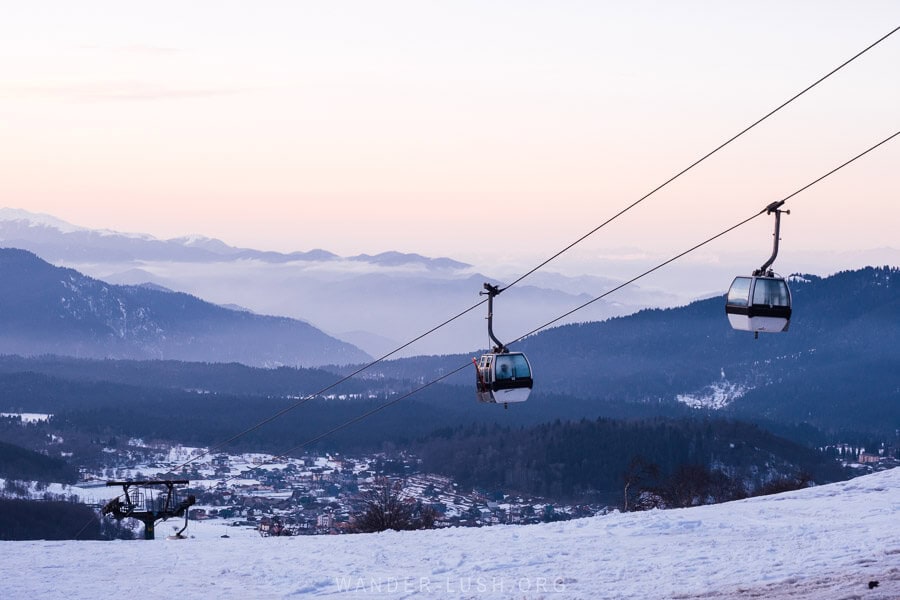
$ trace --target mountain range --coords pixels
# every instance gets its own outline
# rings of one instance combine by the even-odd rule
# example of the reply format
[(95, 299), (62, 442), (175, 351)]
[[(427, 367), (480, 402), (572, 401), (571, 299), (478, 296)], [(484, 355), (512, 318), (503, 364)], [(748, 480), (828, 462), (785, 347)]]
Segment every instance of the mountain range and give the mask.
[[(0, 213), (0, 239), (12, 246), (28, 249), (51, 262), (100, 262), (169, 260), (180, 262), (217, 262), (223, 260), (242, 260), (254, 259), (270, 263), (284, 263), (298, 261), (336, 261), (342, 258), (321, 248), (303, 252), (279, 253), (232, 247), (219, 240), (198, 235), (161, 240), (145, 234), (131, 234), (105, 230), (97, 230), (76, 226), (51, 216), (17, 209), (1, 208)], [(418, 264), (437, 269), (463, 269), (471, 265), (445, 258), (433, 259), (416, 254), (404, 254), (396, 252), (387, 252), (376, 255), (362, 254), (345, 259), (355, 262), (395, 266)]]
[[(729, 328), (720, 296), (673, 308), (646, 309), (606, 320), (558, 325), (526, 338), (512, 347), (527, 353), (535, 370), (534, 398), (503, 419), (515, 423), (536, 423), (555, 418), (706, 413), (792, 424), (809, 424), (825, 430), (893, 431), (900, 420), (900, 329), (897, 267), (868, 267), (827, 276), (795, 275), (789, 279), (795, 299), (790, 332), (753, 336)], [(238, 362), (254, 366), (326, 366), (342, 375), (357, 368), (333, 366), (367, 362), (370, 355), (301, 321), (215, 305), (157, 282), (117, 286), (47, 263), (27, 251), (9, 249), (0, 253), (0, 275), (6, 284), (0, 295), (0, 352), (25, 355), (54, 354), (80, 357)], [(483, 278), (456, 261), (393, 253), (345, 259), (323, 251), (285, 255), (236, 250), (218, 241), (205, 239), (160, 240), (80, 229), (51, 218), (6, 211), (0, 211), (0, 234), (21, 240), (45, 239), (44, 252), (76, 257), (81, 252), (118, 249), (128, 261), (138, 256), (168, 256), (170, 268), (196, 269), (194, 278), (233, 293), (256, 285), (235, 283), (239, 272), (255, 273), (250, 282), (269, 281), (261, 288), (274, 290), (280, 280), (289, 298), (297, 287), (310, 287), (303, 294), (329, 301), (331, 310), (349, 325), (357, 319), (387, 326), (420, 324), (422, 333), (467, 303), (478, 302), (474, 293), (466, 300), (459, 291), (479, 289)], [(362, 375), (367, 383), (351, 385), (354, 394), (383, 397), (458, 369), (421, 407), (420, 421), (466, 422), (469, 417), (472, 373), (465, 367), (485, 339), (483, 312), (478, 310), (466, 315), (467, 322), (427, 336), (442, 353), (383, 361)], [(530, 327), (562, 306), (592, 298), (570, 286), (599, 281), (568, 279), (557, 289), (525, 285), (496, 300), (494, 329), (502, 339), (510, 340), (511, 323), (527, 316)], [(214, 389), (220, 393), (245, 394), (254, 389), (289, 395), (290, 386), (267, 384), (268, 375), (252, 375), (253, 385), (219, 386), (215, 374), (194, 385), (189, 378), (179, 378), (181, 388)], [(313, 392), (325, 379), (319, 373), (312, 385), (289, 384)], [(355, 270), (347, 265), (379, 263), (375, 272)], [(225, 382), (247, 381), (247, 372), (227, 374)], [(465, 355), (448, 350), (467, 339)], [(151, 385), (155, 382), (115, 379), (118, 383)], [(458, 336), (471, 325), (480, 333)], [(96, 372), (108, 367), (68, 367)], [(405, 302), (430, 309), (419, 313)], [(465, 399), (464, 404), (444, 401), (449, 397)], [(243, 259), (222, 259), (245, 252)], [(415, 419), (416, 409), (403, 416)], [(320, 271), (327, 262), (334, 270)]]
[[(149, 435), (136, 424), (148, 424), (162, 412), (180, 412), (190, 419), (184, 424), (161, 421), (154, 431), (198, 436), (204, 444), (228, 435), (236, 421), (253, 422), (313, 393), (318, 399), (268, 427), (257, 443), (290, 445), (292, 440), (315, 437), (326, 425), (332, 427), (402, 397), (402, 409), (381, 410), (357, 427), (329, 437), (329, 444), (400, 442), (441, 429), (479, 422), (519, 426), (562, 420), (603, 417), (624, 418), (711, 416), (753, 421), (802, 442), (815, 443), (858, 435), (893, 438), (900, 419), (900, 299), (897, 268), (883, 267), (844, 272), (825, 278), (810, 276), (792, 278), (794, 313), (788, 333), (753, 335), (729, 328), (722, 298), (712, 298), (674, 309), (653, 309), (603, 322), (559, 326), (530, 336), (512, 348), (526, 352), (534, 368), (535, 388), (528, 401), (505, 410), (475, 402), (472, 353), (384, 360), (340, 385), (334, 384), (359, 366), (327, 366), (328, 371), (290, 368), (258, 369), (236, 364), (91, 360), (55, 357), (0, 357), (0, 410), (53, 413), (80, 411), (86, 427), (137, 427), (130, 435)], [(431, 381), (456, 370), (460, 371), (407, 398), (408, 394)], [(253, 317), (216, 307), (216, 312)], [(44, 265), (56, 275), (63, 270)], [(146, 397), (148, 405), (131, 400)]]
[(0, 353), (28, 355), (52, 354), (99, 358), (168, 359), (208, 362), (237, 362), (258, 366), (313, 366), (331, 363), (355, 363), (368, 361), (370, 357), (354, 346), (331, 337), (307, 323), (283, 317), (263, 316), (213, 305), (193, 296), (148, 286), (112, 285), (83, 275), (74, 270), (53, 266), (27, 251), (18, 249), (0, 249), (0, 278), (5, 282), (0, 292)]
[[(198, 236), (161, 240), (151, 236), (78, 227), (51, 216), (8, 208), (0, 209), (0, 245), (28, 250), (54, 265), (67, 267), (112, 284), (130, 285), (151, 284), (186, 293), (223, 306), (239, 306), (261, 314), (286, 316), (308, 322), (337, 338), (353, 343), (373, 355), (383, 355), (478, 301), (483, 282), (502, 283), (494, 276), (478, 272), (474, 266), (448, 258), (432, 258), (412, 253), (389, 252), (342, 257), (322, 249), (283, 253), (233, 247), (219, 240)], [(531, 329), (536, 320), (554, 318), (618, 285), (619, 280), (591, 275), (569, 277), (543, 270), (516, 287), (516, 291), (497, 299), (497, 330), (509, 339)], [(468, 351), (487, 339), (483, 310), (478, 310), (404, 350), (402, 356)], [(569, 318), (569, 322), (595, 320), (628, 314), (648, 306), (675, 306), (680, 300), (676, 295), (631, 285), (617, 293), (614, 301), (600, 300)], [(492, 270), (506, 270), (505, 264), (497, 263)]]

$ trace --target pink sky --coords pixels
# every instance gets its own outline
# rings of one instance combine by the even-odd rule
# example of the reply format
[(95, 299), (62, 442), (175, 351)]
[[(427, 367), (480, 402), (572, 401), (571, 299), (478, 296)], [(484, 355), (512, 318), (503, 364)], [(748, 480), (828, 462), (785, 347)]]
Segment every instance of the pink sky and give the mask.
[[(4, 8), (0, 41), (0, 205), (47, 213), (86, 227), (150, 233), (161, 238), (200, 233), (237, 245), (286, 251), (321, 247), (344, 255), (397, 250), (475, 260), (490, 256), (527, 261), (554, 253), (899, 24), (900, 4), (894, 1), (713, 3), (707, 2), (269, 2), (53, 2), (37, 0)], [(895, 35), (858, 62), (578, 248), (583, 255), (627, 247), (666, 254), (683, 249), (780, 198), (900, 128), (900, 34)], [(898, 247), (900, 139), (790, 202), (782, 251)], [(710, 250), (768, 252), (772, 223), (761, 219)]]

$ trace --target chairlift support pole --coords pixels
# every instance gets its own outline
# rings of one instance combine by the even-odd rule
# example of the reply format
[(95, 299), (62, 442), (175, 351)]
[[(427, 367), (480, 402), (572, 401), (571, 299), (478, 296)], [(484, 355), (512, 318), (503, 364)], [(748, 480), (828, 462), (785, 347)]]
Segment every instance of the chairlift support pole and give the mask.
[[(122, 486), (124, 493), (124, 502), (117, 497), (113, 499), (104, 506), (101, 511), (103, 515), (111, 514), (118, 520), (125, 518), (134, 518), (140, 520), (144, 525), (144, 540), (155, 540), (155, 521), (186, 515), (189, 507), (196, 503), (195, 495), (191, 495), (176, 504), (175, 485), (187, 485), (190, 480), (145, 480), (143, 481), (107, 481), (107, 487)], [(165, 499), (161, 506), (154, 508), (138, 490), (130, 491), (130, 487), (151, 486), (166, 486)]]
[(767, 214), (775, 214), (775, 223), (773, 249), (772, 255), (760, 268), (753, 273), (754, 276), (772, 276), (773, 274), (769, 269), (776, 259), (779, 250), (780, 232), (780, 223), (781, 213), (790, 214), (790, 210), (783, 211), (779, 208), (786, 202), (783, 200), (774, 202), (767, 206), (765, 210)]

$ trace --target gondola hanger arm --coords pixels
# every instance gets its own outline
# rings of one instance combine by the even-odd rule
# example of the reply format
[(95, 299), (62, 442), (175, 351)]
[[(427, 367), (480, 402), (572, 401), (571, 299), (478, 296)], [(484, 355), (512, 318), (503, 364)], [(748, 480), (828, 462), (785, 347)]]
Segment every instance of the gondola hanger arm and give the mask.
[(492, 342), (496, 345), (493, 350), (498, 353), (504, 353), (508, 352), (508, 348), (494, 335), (492, 326), (493, 312), (493, 300), (494, 296), (498, 295), (502, 290), (492, 284), (485, 282), (484, 285), (485, 292), (479, 292), (480, 295), (488, 295), (488, 315), (487, 319), (488, 323), (488, 335)]
[(772, 265), (777, 257), (779, 249), (780, 233), (780, 220), (782, 213), (786, 214), (790, 214), (790, 210), (781, 210), (780, 206), (784, 205), (785, 199), (772, 203), (765, 209), (768, 214), (775, 214), (775, 223), (773, 247), (772, 253), (768, 260), (758, 269), (754, 271), (754, 275), (766, 275)]
[[(783, 199), (781, 200), (775, 201), (771, 203), (765, 208), (763, 212), (770, 214), (778, 209), (787, 201)], [(786, 212), (789, 214), (789, 211), (783, 211)]]

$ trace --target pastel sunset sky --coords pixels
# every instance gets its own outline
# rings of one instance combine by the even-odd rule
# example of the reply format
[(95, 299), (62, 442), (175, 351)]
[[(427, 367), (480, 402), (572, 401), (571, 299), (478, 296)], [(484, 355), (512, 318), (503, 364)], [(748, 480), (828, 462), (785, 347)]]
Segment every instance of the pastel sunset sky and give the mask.
[[(172, 237), (200, 233), (239, 246), (284, 251), (324, 248), (343, 255), (396, 250), (475, 261), (538, 261), (573, 241), (900, 24), (900, 3), (895, 0), (718, 2), (498, 1), (223, 1), (32, 0), (3, 3), (0, 40), (0, 205), (50, 214), (81, 226)], [(741, 220), (900, 129), (900, 32), (725, 150), (580, 245), (573, 258), (641, 252), (669, 256)], [(782, 251), (856, 250), (900, 245), (900, 138), (789, 202)], [(725, 251), (769, 253), (772, 222), (760, 219), (705, 250), (710, 257)]]

